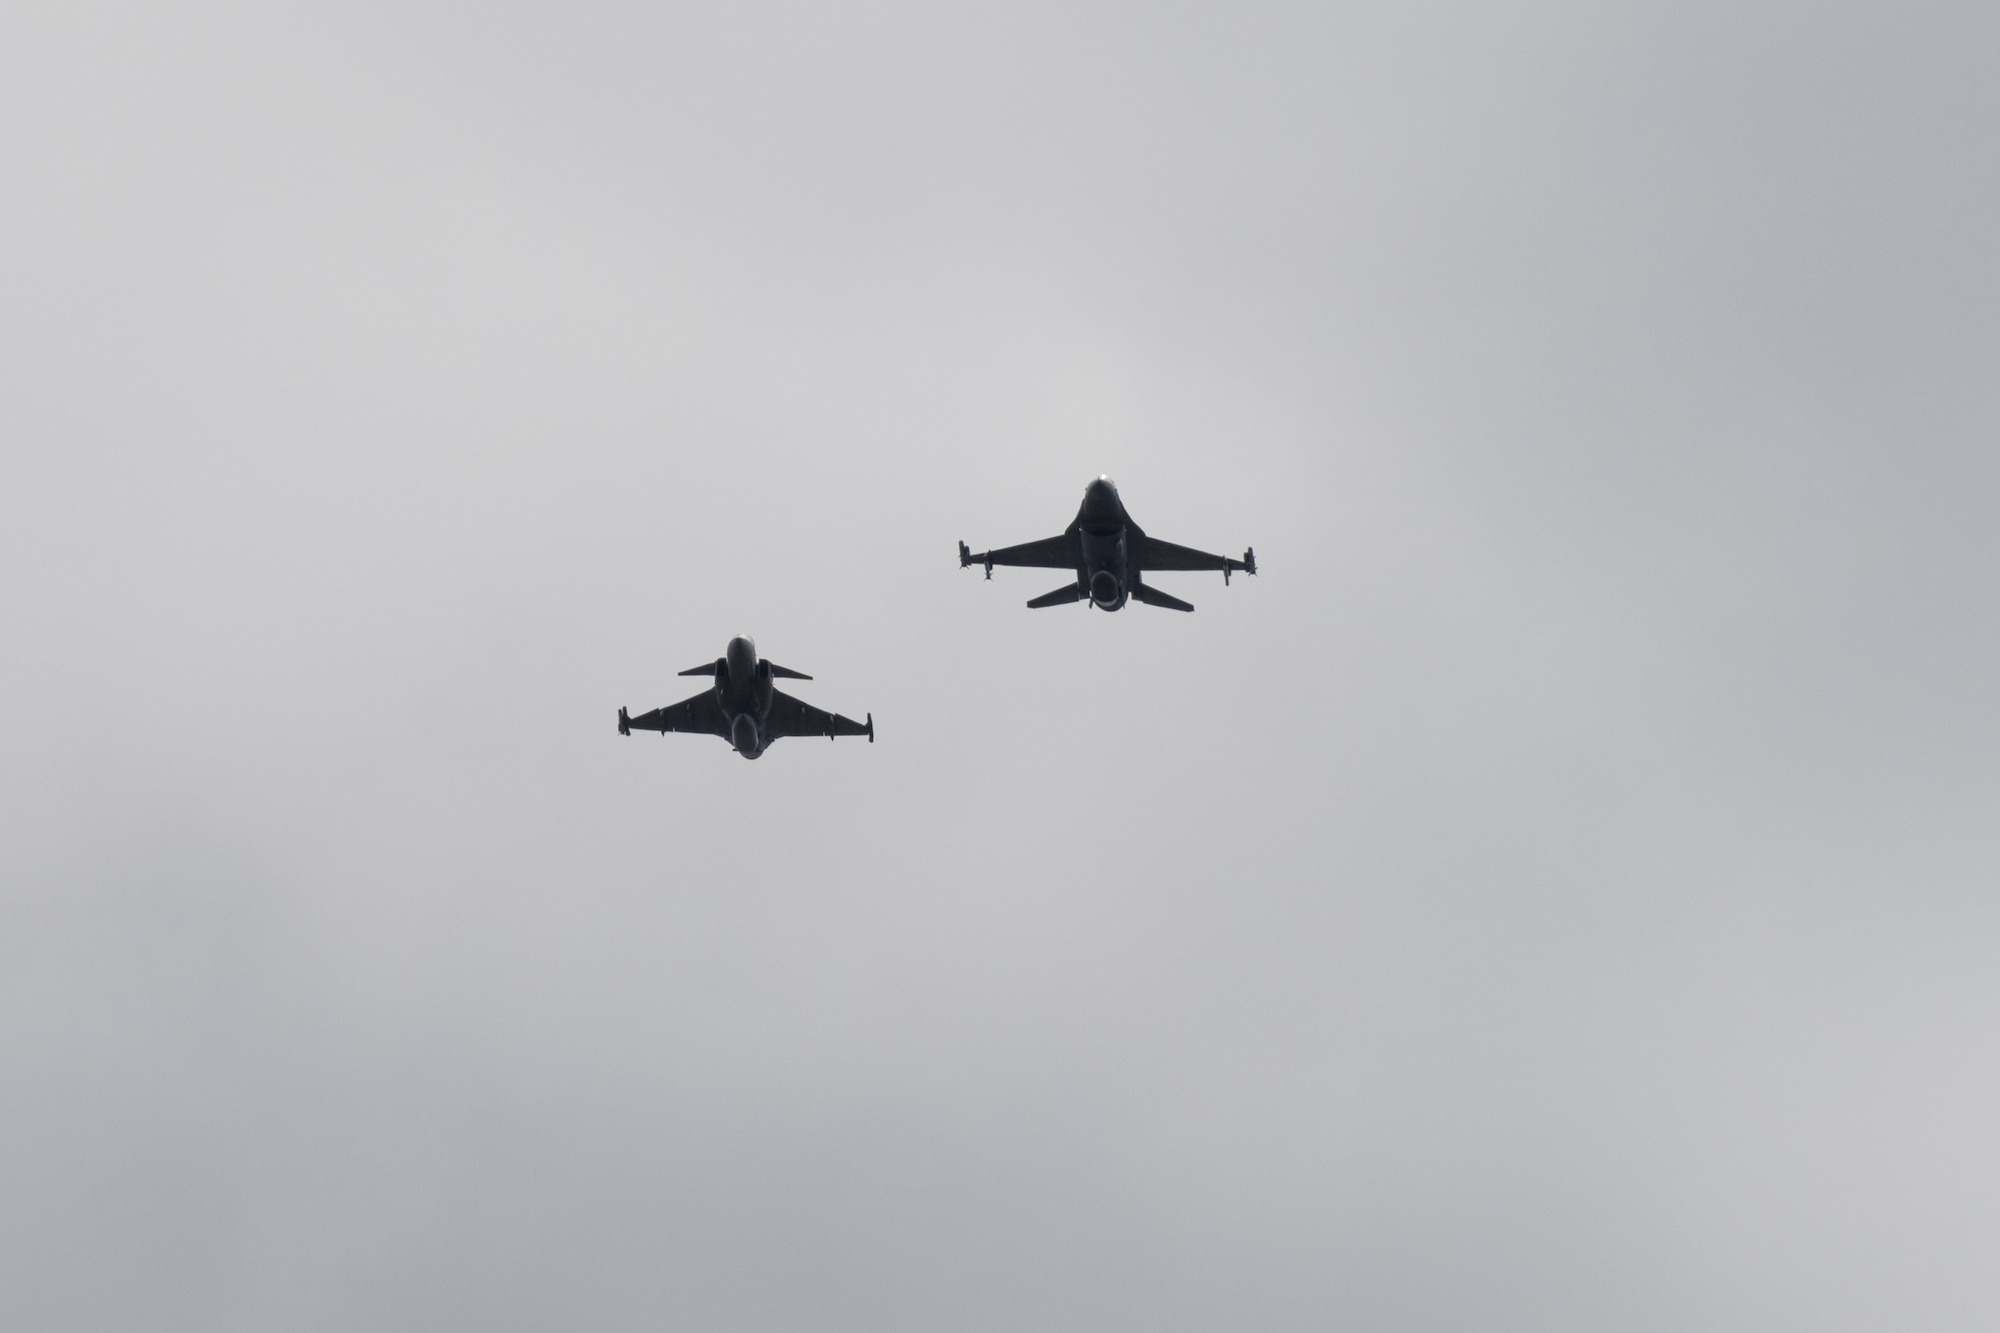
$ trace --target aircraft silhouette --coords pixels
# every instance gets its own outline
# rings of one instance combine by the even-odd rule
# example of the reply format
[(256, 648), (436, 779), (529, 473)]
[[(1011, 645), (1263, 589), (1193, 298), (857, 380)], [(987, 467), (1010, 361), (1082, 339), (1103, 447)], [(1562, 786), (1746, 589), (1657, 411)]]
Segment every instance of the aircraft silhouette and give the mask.
[(1143, 571), (1222, 570), (1226, 584), (1232, 571), (1257, 574), (1254, 550), (1248, 548), (1240, 561), (1148, 537), (1128, 515), (1111, 478), (1102, 475), (1088, 485), (1075, 521), (1058, 536), (974, 555), (963, 541), (958, 543), (961, 568), (983, 563), (988, 580), (995, 565), (1074, 569), (1075, 581), (1025, 603), (1034, 609), (1086, 600), (1100, 610), (1117, 611), (1131, 599), (1155, 606), (1189, 612), (1195, 607), (1143, 582)]
[(746, 759), (757, 759), (775, 740), (789, 736), (822, 736), (865, 735), (874, 743), (872, 712), (865, 724), (817, 708), (773, 687), (773, 678), (810, 680), (810, 676), (758, 658), (754, 642), (744, 635), (730, 639), (723, 657), (709, 664), (682, 671), (681, 676), (713, 676), (713, 687), (682, 701), (631, 718), (622, 706), (617, 714), (619, 735), (630, 735), (632, 729), (710, 734), (724, 738)]

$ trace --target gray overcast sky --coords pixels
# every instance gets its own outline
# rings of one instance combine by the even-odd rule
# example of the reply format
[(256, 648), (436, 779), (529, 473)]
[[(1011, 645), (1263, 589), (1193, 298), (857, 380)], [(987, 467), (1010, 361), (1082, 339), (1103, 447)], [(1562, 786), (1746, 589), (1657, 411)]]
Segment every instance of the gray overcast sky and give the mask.
[[(2000, 534), (2000, 9), (1990, 4), (463, 6), (26, 4), (0, 17), (0, 685), (0, 1325), (37, 1330), (1973, 1329), (2000, 1326), (2000, 629)], [(1101, 471), (1156, 536), (1261, 558), (1261, 578), (1161, 577), (1199, 612), (1024, 610), (1048, 574), (957, 570), (954, 541), (997, 546), (1058, 531)], [(671, 702), (734, 632), (815, 679), (802, 697), (879, 723), (879, 744), (784, 742), (753, 766), (711, 739), (615, 736), (613, 710)]]

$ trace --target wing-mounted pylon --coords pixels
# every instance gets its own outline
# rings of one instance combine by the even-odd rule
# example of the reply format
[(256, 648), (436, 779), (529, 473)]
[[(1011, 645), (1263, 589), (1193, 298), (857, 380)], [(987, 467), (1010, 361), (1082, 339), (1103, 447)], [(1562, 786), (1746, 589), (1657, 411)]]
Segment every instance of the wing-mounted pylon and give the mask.
[(983, 566), (989, 579), (994, 566), (1033, 567), (1079, 570), (1083, 562), (1080, 540), (1073, 526), (1064, 532), (1045, 539), (975, 553), (962, 541), (958, 543), (961, 568), (977, 565)]
[[(856, 735), (865, 735), (870, 743), (874, 743), (875, 738), (871, 712), (866, 715), (866, 721), (862, 724), (854, 724), (852, 720), (836, 714), (828, 715), (825, 735), (830, 741), (843, 734)], [(840, 730), (843, 724), (853, 730)]]
[[(975, 562), (975, 558), (966, 543), (962, 540), (958, 543), (961, 568), (969, 567)], [(983, 563), (986, 579), (990, 580), (992, 576), (993, 564), (989, 553), (978, 562)]]
[(1247, 548), (1240, 560), (1206, 552), (1143, 535), (1134, 543), (1134, 565), (1144, 572), (1173, 571), (1221, 571), (1227, 583), (1233, 572), (1258, 573), (1254, 549)]

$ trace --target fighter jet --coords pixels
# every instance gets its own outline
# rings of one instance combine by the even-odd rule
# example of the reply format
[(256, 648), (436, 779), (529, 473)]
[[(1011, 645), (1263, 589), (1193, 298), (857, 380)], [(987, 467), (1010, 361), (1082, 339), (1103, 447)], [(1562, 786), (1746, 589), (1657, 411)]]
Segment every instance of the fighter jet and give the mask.
[(622, 706), (618, 712), (618, 733), (629, 736), (632, 729), (713, 734), (728, 740), (743, 758), (755, 760), (776, 740), (788, 736), (835, 736), (865, 735), (874, 743), (872, 712), (864, 724), (838, 714), (830, 714), (774, 688), (773, 678), (811, 680), (810, 676), (759, 658), (753, 640), (741, 635), (730, 640), (722, 659), (677, 673), (683, 676), (713, 676), (713, 687), (680, 702), (630, 718)]
[(1233, 570), (1257, 574), (1254, 550), (1248, 548), (1240, 561), (1148, 537), (1128, 515), (1111, 478), (1102, 475), (1088, 485), (1076, 519), (1061, 535), (974, 555), (963, 541), (958, 544), (961, 568), (983, 563), (988, 580), (995, 565), (1074, 569), (1076, 580), (1025, 603), (1030, 608), (1040, 608), (1086, 600), (1098, 610), (1119, 611), (1129, 598), (1155, 606), (1189, 612), (1195, 607), (1143, 582), (1142, 571), (1221, 570), (1227, 583)]

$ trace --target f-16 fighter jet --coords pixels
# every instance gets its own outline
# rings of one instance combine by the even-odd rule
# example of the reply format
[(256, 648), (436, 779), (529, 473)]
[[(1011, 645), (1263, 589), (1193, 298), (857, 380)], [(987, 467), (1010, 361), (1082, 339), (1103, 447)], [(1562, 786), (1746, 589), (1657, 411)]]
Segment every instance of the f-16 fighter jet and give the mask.
[(1227, 583), (1232, 571), (1257, 572), (1254, 550), (1247, 549), (1240, 561), (1148, 537), (1128, 515), (1111, 478), (1102, 475), (1087, 486), (1077, 518), (1061, 535), (974, 555), (963, 541), (958, 544), (961, 568), (983, 563), (988, 580), (995, 565), (1061, 568), (1075, 571), (1074, 581), (1025, 603), (1034, 609), (1086, 600), (1097, 609), (1117, 611), (1130, 599), (1157, 606), (1191, 613), (1193, 606), (1143, 582), (1142, 572), (1221, 570)]
[(808, 680), (812, 677), (759, 658), (753, 640), (740, 636), (730, 640), (722, 659), (677, 673), (683, 676), (713, 676), (714, 686), (683, 701), (630, 718), (622, 706), (618, 712), (618, 734), (629, 735), (633, 729), (720, 735), (743, 757), (755, 760), (778, 738), (790, 736), (840, 736), (865, 735), (874, 742), (872, 712), (864, 724), (838, 714), (830, 714), (774, 688), (773, 678)]

